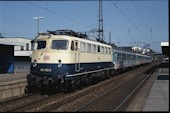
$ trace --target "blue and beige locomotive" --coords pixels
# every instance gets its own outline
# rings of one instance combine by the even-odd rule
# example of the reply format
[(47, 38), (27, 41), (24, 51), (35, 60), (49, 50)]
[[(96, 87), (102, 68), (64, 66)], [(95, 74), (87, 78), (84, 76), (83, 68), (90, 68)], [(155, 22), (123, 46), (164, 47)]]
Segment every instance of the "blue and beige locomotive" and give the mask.
[(96, 77), (106, 77), (110, 75), (110, 74), (113, 70), (114, 66), (113, 67), (112, 52), (112, 46), (110, 45), (89, 39), (87, 35), (77, 32), (70, 30), (57, 30), (55, 31), (49, 31), (46, 33), (39, 33), (39, 35), (33, 40), (34, 48), (32, 55), (31, 62), (31, 67), (30, 74), (27, 75), (27, 80), (28, 84), (27, 88), (41, 87), (50, 86), (55, 86), (56, 88), (60, 88), (63, 90), (67, 90), (68, 88), (72, 88), (83, 83), (87, 83), (87, 84)]

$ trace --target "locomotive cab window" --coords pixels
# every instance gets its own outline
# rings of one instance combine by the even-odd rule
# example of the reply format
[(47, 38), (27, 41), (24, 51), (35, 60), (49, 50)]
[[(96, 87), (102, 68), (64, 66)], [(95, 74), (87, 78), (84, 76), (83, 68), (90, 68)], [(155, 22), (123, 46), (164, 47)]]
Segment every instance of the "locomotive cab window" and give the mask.
[(40, 49), (44, 49), (46, 46), (46, 41), (38, 41), (36, 42), (35, 42), (34, 47), (35, 51), (37, 48), (39, 50)]
[(66, 40), (53, 40), (52, 42), (51, 49), (64, 50), (66, 50), (68, 46), (68, 41)]

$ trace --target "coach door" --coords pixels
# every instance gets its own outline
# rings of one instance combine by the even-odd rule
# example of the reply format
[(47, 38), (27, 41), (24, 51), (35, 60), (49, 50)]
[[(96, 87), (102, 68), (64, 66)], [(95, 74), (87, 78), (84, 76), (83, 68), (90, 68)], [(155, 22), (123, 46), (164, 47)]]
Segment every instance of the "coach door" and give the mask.
[(79, 42), (78, 41), (74, 41), (75, 53), (75, 70), (76, 72), (80, 71), (80, 55)]

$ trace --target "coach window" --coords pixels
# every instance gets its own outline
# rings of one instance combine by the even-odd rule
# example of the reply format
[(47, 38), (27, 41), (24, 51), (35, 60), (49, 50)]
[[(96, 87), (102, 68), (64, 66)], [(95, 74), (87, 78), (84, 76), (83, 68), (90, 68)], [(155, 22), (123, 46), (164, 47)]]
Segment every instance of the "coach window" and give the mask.
[(123, 60), (126, 60), (126, 54), (124, 52), (123, 56)]
[(131, 55), (131, 60), (133, 60), (133, 55)]
[(107, 47), (105, 47), (105, 52), (107, 55)]
[(117, 52), (117, 60), (119, 60), (119, 54)]
[(128, 60), (132, 60), (130, 58), (130, 55), (128, 55)]
[(106, 53), (108, 53), (108, 48), (106, 46)]
[(122, 54), (120, 52), (119, 56), (119, 60), (122, 60)]
[(101, 53), (104, 53), (104, 47), (101, 47)]
[(91, 44), (88, 44), (87, 42), (87, 52), (89, 52), (90, 54), (91, 50)]
[(81, 52), (86, 52), (86, 43), (82, 42), (81, 42), (80, 46)]
[(96, 45), (92, 45), (91, 51), (93, 52), (91, 53), (96, 53)]
[(101, 52), (100, 47), (101, 46), (97, 46), (98, 52), (99, 54)]
[(106, 53), (108, 53), (108, 48), (106, 46)]
[(139, 60), (141, 58), (137, 56), (136, 55), (136, 60)]
[(51, 49), (63, 50), (67, 50), (68, 46), (67, 48), (68, 44), (68, 40), (53, 40), (52, 42)]
[(109, 47), (109, 53), (111, 53), (111, 49)]
[(106, 48), (104, 46), (103, 51), (103, 53), (106, 53)]

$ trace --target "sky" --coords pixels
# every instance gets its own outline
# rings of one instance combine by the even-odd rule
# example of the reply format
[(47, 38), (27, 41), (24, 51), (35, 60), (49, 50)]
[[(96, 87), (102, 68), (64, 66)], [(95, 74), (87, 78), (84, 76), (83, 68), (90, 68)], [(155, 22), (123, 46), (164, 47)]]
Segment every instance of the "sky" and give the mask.
[[(90, 31), (94, 29), (98, 29), (99, 11), (99, 3), (97, 0), (91, 1), (63, 1), (59, 1), (0, 1), (0, 33), (5, 37), (22, 37), (26, 38), (33, 39), (37, 36), (37, 20), (32, 17), (43, 17), (43, 19), (39, 20), (39, 32), (46, 32), (47, 30), (70, 29), (76, 31), (82, 32), (86, 32)], [(111, 35), (111, 42), (119, 46), (137, 46), (142, 47), (147, 44), (150, 44), (150, 48), (157, 52), (162, 52), (160, 44), (162, 42), (169, 42), (169, 37), (168, 4), (168, 0), (106, 0), (102, 1), (104, 40), (109, 43), (109, 32)], [(90, 36), (97, 37), (97, 33), (89, 33)]]

